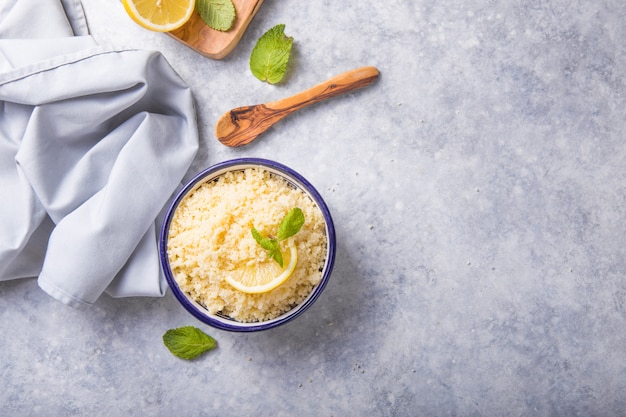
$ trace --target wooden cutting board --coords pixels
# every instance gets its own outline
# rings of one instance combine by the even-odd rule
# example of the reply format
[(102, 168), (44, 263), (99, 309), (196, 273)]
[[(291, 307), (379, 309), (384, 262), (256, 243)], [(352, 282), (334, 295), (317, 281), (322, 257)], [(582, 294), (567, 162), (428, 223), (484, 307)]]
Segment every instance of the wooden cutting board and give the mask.
[(232, 0), (236, 10), (237, 16), (233, 27), (227, 32), (221, 32), (208, 27), (197, 12), (193, 14), (189, 21), (180, 28), (168, 33), (169, 35), (203, 55), (212, 59), (220, 60), (228, 55), (236, 46), (242, 37), (251, 21), (263, 3), (263, 0)]

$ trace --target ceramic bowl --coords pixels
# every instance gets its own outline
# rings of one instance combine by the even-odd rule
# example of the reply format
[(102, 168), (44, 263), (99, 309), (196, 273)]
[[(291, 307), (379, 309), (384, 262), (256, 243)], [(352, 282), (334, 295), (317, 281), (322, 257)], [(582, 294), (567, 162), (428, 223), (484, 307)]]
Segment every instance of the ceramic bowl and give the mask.
[[(185, 309), (197, 319), (209, 325), (223, 330), (243, 332), (249, 332), (270, 329), (289, 322), (304, 313), (318, 298), (323, 291), (330, 278), (334, 263), (336, 248), (336, 242), (334, 226), (329, 210), (321, 196), (311, 184), (302, 176), (292, 169), (277, 162), (264, 159), (252, 158), (242, 158), (219, 163), (201, 172), (192, 179), (176, 194), (167, 211), (162, 225), (159, 240), (159, 254), (162, 268), (168, 284), (175, 297)], [(236, 171), (252, 167), (261, 168), (285, 179), (293, 186), (299, 189), (309, 196), (322, 212), (325, 223), (327, 242), (327, 250), (321, 280), (301, 303), (290, 310), (275, 318), (267, 321), (248, 323), (236, 321), (229, 317), (218, 314), (212, 314), (204, 307), (181, 290), (175, 280), (169, 262), (167, 246), (170, 225), (175, 212), (182, 200), (204, 183), (212, 181), (229, 171)]]

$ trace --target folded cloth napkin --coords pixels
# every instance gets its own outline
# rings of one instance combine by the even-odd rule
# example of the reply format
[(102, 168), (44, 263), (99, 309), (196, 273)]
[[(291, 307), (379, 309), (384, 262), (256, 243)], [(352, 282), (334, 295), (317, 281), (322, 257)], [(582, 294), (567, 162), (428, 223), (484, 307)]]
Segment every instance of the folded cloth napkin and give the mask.
[(0, 7), (0, 186), (3, 196), (0, 201), (0, 281), (37, 276), (39, 286), (52, 296), (73, 307), (84, 307), (92, 304), (105, 292), (115, 297), (163, 295), (166, 289), (158, 258), (157, 236), (163, 208), (189, 168), (198, 148), (198, 134), (191, 92), (159, 52), (101, 47), (90, 35), (80, 0), (2, 0)]

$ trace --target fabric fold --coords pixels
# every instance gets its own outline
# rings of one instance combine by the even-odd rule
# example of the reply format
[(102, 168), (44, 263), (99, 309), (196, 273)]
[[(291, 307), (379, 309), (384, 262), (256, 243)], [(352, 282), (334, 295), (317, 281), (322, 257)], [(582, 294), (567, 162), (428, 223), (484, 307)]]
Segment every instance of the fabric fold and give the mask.
[[(0, 6), (0, 157), (1, 183), (13, 198), (0, 203), (0, 280), (38, 276), (40, 288), (72, 307), (92, 305), (104, 291), (115, 297), (164, 295), (165, 286), (158, 259), (157, 236), (159, 215), (189, 168), (198, 148), (198, 135), (193, 98), (190, 90), (158, 51), (120, 50), (98, 45), (91, 37), (81, 32), (87, 27), (80, 2), (75, 0), (15, 0), (13, 5)], [(19, 31), (11, 28), (30, 5), (32, 14), (46, 9), (52, 27), (31, 37), (4, 38)], [(48, 38), (37, 39), (44, 32)]]

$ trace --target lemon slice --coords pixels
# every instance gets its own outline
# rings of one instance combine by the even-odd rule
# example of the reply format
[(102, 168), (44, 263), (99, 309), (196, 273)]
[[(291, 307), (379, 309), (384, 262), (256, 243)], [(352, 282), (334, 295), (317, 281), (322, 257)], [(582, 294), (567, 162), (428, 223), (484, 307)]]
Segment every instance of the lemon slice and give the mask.
[(195, 0), (122, 0), (125, 10), (134, 21), (143, 27), (150, 30), (161, 32), (167, 32), (178, 28), (188, 21), (194, 12), (195, 4)]
[(263, 293), (271, 291), (286, 281), (291, 276), (295, 269), (297, 262), (297, 249), (292, 239), (287, 240), (288, 250), (283, 253), (283, 268), (277, 262), (270, 258), (258, 263), (251, 265), (246, 265), (235, 270), (225, 278), (228, 283), (238, 290), (247, 293)]

